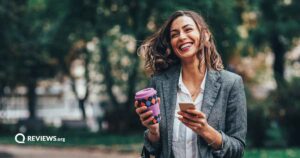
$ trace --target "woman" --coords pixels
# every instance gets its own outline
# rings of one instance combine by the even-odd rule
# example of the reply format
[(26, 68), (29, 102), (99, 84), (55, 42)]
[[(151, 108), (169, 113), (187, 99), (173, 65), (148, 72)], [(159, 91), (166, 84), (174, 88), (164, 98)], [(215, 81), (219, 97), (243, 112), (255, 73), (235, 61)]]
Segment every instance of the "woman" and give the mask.
[[(217, 51), (210, 31), (203, 18), (198, 14), (192, 11), (177, 11), (172, 14), (159, 31), (144, 41), (139, 52), (144, 54), (146, 58), (146, 68), (154, 73), (151, 79), (151, 86), (156, 89), (160, 98), (161, 121), (159, 124), (149, 125), (153, 118), (151, 115), (152, 111), (147, 111), (146, 107), (142, 107), (135, 109), (142, 123), (146, 127), (144, 147), (150, 153), (162, 158), (200, 158), (220, 157), (237, 158), (242, 157), (245, 146), (245, 140), (247, 128), (247, 122), (246, 101), (243, 84), (241, 77), (237, 75), (224, 70), (220, 56)], [(196, 108), (180, 111), (179, 104), (185, 102), (193, 103)]]

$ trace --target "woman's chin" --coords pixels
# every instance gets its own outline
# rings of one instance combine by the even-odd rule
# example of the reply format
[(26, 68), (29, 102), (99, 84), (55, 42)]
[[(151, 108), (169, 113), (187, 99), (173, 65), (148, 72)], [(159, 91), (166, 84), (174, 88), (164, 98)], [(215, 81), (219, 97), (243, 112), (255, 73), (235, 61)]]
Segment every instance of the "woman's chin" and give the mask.
[(196, 55), (196, 53), (190, 52), (180, 52), (178, 57), (182, 60), (190, 60), (190, 59), (195, 57)]

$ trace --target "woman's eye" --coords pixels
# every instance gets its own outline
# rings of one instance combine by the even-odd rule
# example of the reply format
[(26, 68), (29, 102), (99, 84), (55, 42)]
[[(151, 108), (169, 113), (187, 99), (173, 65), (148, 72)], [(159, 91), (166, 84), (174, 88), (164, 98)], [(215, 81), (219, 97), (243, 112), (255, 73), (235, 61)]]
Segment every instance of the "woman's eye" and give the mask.
[(188, 28), (187, 27), (186, 32), (189, 32), (193, 30), (192, 28)]
[(174, 38), (178, 36), (177, 32), (176, 34), (171, 34), (171, 38)]

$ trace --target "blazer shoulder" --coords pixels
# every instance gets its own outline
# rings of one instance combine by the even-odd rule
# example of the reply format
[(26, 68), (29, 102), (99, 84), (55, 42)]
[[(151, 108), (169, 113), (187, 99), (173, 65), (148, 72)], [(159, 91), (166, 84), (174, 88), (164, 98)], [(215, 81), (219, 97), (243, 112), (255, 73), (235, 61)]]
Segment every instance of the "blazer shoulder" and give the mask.
[(163, 73), (156, 73), (151, 75), (151, 80), (155, 81), (162, 80), (163, 80), (165, 74)]
[(235, 73), (225, 70), (221, 70), (220, 73), (223, 83), (224, 82), (228, 84), (235, 84), (233, 83), (237, 80), (242, 80), (242, 77), (239, 75)]

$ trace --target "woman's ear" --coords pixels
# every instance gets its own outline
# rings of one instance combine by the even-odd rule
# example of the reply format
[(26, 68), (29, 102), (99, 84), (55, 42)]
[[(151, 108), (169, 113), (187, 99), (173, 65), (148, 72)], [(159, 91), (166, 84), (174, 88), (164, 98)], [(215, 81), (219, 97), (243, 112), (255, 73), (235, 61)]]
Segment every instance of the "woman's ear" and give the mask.
[(210, 33), (208, 31), (204, 31), (205, 41), (206, 42), (208, 42), (209, 41), (211, 36), (210, 37)]

